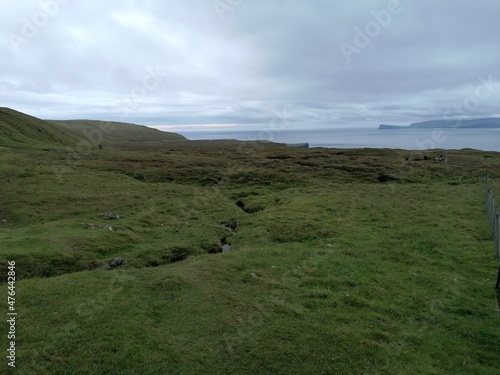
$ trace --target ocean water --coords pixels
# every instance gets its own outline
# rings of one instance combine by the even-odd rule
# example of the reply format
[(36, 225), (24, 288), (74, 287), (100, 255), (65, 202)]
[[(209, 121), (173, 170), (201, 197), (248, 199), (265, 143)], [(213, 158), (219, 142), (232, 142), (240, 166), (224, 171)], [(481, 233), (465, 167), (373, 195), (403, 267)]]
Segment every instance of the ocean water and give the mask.
[(257, 131), (207, 131), (203, 132), (197, 131), (183, 131), (179, 132), (190, 140), (213, 139), (234, 139), (246, 141), (251, 140), (265, 140), (282, 143), (309, 143), (309, 147), (342, 148), (394, 148), (410, 150), (437, 149), (456, 149), (469, 148), (487, 151), (500, 151), (500, 129), (396, 129), (392, 130), (364, 129), (355, 129), (314, 130), (274, 131), (269, 130)]

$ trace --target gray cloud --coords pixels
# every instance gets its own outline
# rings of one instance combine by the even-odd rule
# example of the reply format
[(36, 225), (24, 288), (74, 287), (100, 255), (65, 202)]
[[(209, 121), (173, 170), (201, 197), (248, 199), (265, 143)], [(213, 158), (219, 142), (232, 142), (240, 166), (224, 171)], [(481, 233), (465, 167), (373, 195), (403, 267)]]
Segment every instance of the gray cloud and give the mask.
[(341, 0), (223, 0), (117, 1), (48, 0), (19, 2), (0, 0), (3, 11), (0, 16), (0, 94), (4, 105), (45, 118), (88, 118), (130, 121), (149, 125), (204, 124), (233, 124), (245, 127), (268, 123), (277, 112), (286, 112), (290, 127), (375, 126), (380, 123), (406, 123), (447, 116), (500, 116), (500, 50), (498, 46), (500, 1), (444, 0), (437, 2), (426, 0), (345, 1)]

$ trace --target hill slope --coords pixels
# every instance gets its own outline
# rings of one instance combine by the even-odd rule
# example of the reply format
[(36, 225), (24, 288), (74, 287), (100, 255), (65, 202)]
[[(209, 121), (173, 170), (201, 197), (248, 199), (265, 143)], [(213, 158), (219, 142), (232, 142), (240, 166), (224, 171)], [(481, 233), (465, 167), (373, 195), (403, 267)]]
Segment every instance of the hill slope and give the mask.
[[(15, 261), (18, 321), (17, 350), (19, 374), (126, 374), (131, 375), (186, 374), (288, 375), (292, 374), (497, 375), (500, 367), (498, 317), (493, 286), (497, 271), (483, 199), (485, 170), (489, 170), (492, 182), (500, 177), (500, 153), (453, 149), (447, 153), (450, 173), (434, 157), (437, 151), (303, 149), (269, 143), (226, 141), (192, 141), (151, 144), (130, 143), (101, 152), (81, 153), (78, 163), (70, 163), (64, 152), (10, 149), (0, 152), (0, 167), (8, 172), (0, 185), (0, 261), (5, 271), (0, 274), (0, 295), (8, 296), (7, 261)], [(120, 256), (126, 262), (113, 270), (107, 269), (110, 262)], [(380, 183), (377, 178), (381, 172), (399, 179)], [(53, 170), (59, 166), (69, 169), (61, 176)], [(6, 360), (0, 367), (0, 374), (9, 373)], [(231, 252), (222, 253), (222, 243), (231, 245)], [(121, 215), (108, 221), (107, 212)]]
[(186, 138), (176, 133), (163, 132), (156, 129), (150, 128), (145, 126), (128, 123), (88, 120), (48, 120), (53, 124), (78, 133), (87, 132), (91, 132), (96, 138), (96, 133), (102, 136), (101, 144), (110, 144), (134, 142), (158, 142), (186, 140)]
[(484, 118), (482, 119), (474, 119), (457, 121), (439, 120), (435, 120), (413, 123), (411, 125), (407, 126), (390, 125), (382, 124), (378, 128), (384, 130), (389, 129), (423, 129), (446, 128), (476, 129), (493, 128), (500, 128), (500, 118)]
[(85, 120), (69, 120), (65, 121), (43, 120), (9, 108), (0, 107), (0, 146), (16, 148), (39, 148), (69, 146), (73, 146), (83, 139), (91, 138), (101, 144), (111, 144), (135, 142), (146, 143), (186, 140), (183, 136), (175, 133), (168, 133), (144, 126), (126, 123)]
[(0, 146), (21, 148), (29, 147), (55, 145), (61, 146), (71, 144), (78, 140), (78, 136), (60, 127), (43, 120), (37, 118), (8, 108), (0, 107)]

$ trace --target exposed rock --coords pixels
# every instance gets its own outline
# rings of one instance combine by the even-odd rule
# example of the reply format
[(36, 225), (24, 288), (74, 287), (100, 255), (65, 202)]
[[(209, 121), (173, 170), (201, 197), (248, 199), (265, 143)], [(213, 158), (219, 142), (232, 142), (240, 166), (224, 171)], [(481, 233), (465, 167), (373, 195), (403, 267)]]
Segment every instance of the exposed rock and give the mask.
[(107, 213), (105, 216), (106, 219), (109, 220), (113, 220), (118, 219), (122, 216), (121, 215), (112, 213)]
[(226, 237), (222, 237), (224, 238), (221, 238), (220, 243), (222, 246), (222, 253), (228, 253), (230, 252), (232, 248), (230, 244), (227, 242), (227, 238)]
[(94, 229), (98, 227), (99, 228), (110, 231), (116, 231), (117, 229), (117, 227), (115, 226), (110, 226), (106, 225), (96, 226), (98, 225), (91, 223), (89, 223), (85, 225), (90, 229)]
[(229, 230), (233, 232), (236, 232), (238, 228), (239, 224), (239, 223), (234, 220), (230, 220), (232, 221), (225, 221), (219, 222), (219, 225), (223, 225), (225, 227)]
[(251, 277), (255, 279), (259, 279), (259, 275), (258, 277), (256, 273), (251, 273)]
[(125, 262), (123, 258), (119, 256), (119, 257), (114, 258), (109, 264), (109, 267), (112, 269), (122, 265), (126, 263)]

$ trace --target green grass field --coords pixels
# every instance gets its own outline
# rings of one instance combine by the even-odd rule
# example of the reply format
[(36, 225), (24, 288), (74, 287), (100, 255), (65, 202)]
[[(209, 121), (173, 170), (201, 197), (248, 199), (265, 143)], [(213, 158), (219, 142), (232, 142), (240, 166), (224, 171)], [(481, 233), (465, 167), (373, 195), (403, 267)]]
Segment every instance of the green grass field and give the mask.
[[(369, 149), (353, 150), (287, 148), (283, 145), (256, 142), (198, 141), (126, 142), (122, 133), (104, 148), (77, 153), (79, 132), (73, 130), (70, 138), (37, 144), (31, 139), (19, 147), (5, 134), (0, 152), (0, 244), (2, 307), (7, 307), (7, 261), (16, 261), (16, 369), (10, 369), (5, 356), (0, 366), (1, 374), (407, 374), (498, 374), (500, 333), (494, 284), (497, 270), (484, 204), (484, 172), (489, 172), (499, 197), (500, 153), (467, 150), (448, 150), (449, 168), (433, 160), (442, 150), (414, 151)], [(0, 342), (5, 353), (9, 347), (8, 324), (3, 323)], [(118, 255), (127, 263), (112, 270), (101, 269)], [(118, 220), (105, 220), (108, 211), (122, 215)], [(394, 181), (380, 183), (376, 178), (384, 173)], [(221, 253), (224, 241), (232, 245), (231, 253)]]

